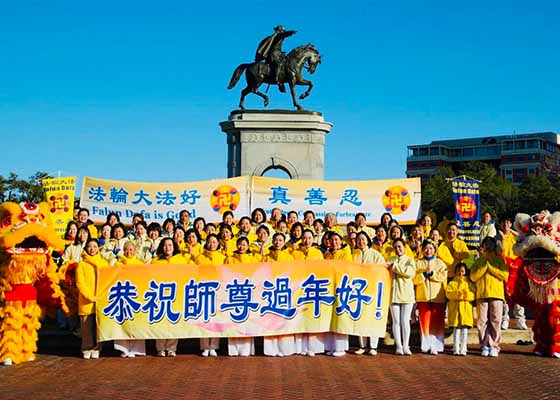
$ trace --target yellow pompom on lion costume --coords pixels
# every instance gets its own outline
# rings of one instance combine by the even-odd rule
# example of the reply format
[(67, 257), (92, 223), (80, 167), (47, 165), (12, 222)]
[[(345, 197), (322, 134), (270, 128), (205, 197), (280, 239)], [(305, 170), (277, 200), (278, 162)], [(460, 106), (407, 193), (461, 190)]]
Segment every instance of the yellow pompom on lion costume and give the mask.
[(0, 205), (0, 363), (7, 365), (34, 360), (37, 349), (38, 330), (40, 326), (40, 318), (46, 307), (59, 306), (68, 313), (63, 294), (58, 285), (59, 279), (56, 268), (50, 257), (51, 250), (63, 249), (64, 243), (56, 234), (51, 225), (48, 203), (18, 203), (7, 202)]

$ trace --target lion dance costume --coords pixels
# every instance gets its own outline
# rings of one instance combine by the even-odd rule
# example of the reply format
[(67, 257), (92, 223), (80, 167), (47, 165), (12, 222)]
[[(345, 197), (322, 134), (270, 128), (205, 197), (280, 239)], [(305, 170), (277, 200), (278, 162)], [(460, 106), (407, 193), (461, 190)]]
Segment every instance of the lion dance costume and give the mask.
[(520, 233), (514, 248), (515, 254), (519, 256), (510, 266), (510, 277), (508, 281), (508, 291), (513, 301), (532, 309), (535, 320), (533, 329), (535, 343), (535, 353), (542, 356), (549, 356), (560, 358), (560, 283), (559, 279), (560, 271), (560, 212), (551, 213), (544, 211), (536, 215), (516, 214), (515, 229)]
[(68, 312), (63, 295), (58, 285), (58, 276), (55, 264), (51, 261), (50, 252), (55, 249), (62, 249), (64, 244), (51, 227), (49, 209), (46, 203), (37, 204), (29, 202), (19, 204), (8, 202), (0, 204), (0, 362), (5, 365), (34, 360), (37, 349), (39, 322), (41, 315), (49, 309), (59, 307)]

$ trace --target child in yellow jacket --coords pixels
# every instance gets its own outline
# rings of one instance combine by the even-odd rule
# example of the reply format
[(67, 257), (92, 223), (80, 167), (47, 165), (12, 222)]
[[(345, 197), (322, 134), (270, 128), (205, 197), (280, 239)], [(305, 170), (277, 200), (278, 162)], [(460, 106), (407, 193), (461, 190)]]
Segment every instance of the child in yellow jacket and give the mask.
[(86, 243), (85, 250), (82, 255), (82, 259), (76, 268), (76, 284), (79, 292), (78, 305), (78, 314), (80, 318), (82, 343), (81, 346), (82, 354), (84, 359), (98, 359), (101, 348), (101, 344), (96, 341), (96, 319), (95, 315), (96, 289), (96, 275), (97, 269), (109, 266), (107, 261), (102, 257), (99, 251), (99, 245), (97, 239), (89, 239)]
[(467, 276), (467, 268), (466, 264), (461, 262), (455, 268), (455, 277), (448, 285), (446, 289), (446, 296), (449, 301), (448, 306), (448, 326), (453, 328), (453, 336), (454, 340), (453, 355), (467, 356), (467, 343), (468, 329), (473, 326), (473, 308), (472, 303), (475, 299), (475, 288)]

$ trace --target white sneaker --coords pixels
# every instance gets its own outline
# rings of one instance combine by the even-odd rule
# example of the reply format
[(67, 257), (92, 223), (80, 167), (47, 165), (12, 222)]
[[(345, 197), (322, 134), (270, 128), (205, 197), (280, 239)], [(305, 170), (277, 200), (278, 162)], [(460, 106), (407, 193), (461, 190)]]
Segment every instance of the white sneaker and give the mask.
[(529, 329), (525, 321), (523, 320), (518, 319), (516, 323), (516, 329), (521, 330), (527, 330)]
[(495, 348), (492, 348), (489, 353), (489, 356), (492, 357), (498, 357), (499, 353), (499, 350)]
[(405, 348), (403, 351), (404, 355), (412, 355), (412, 353), (410, 349), (411, 348)]
[(361, 355), (365, 353), (365, 349), (364, 348), (360, 348), (356, 350), (355, 349), (354, 354), (359, 355)]
[(127, 357), (130, 358), (135, 358), (135, 353), (128, 353)]
[(210, 352), (210, 351), (206, 349), (204, 350), (203, 350), (201, 355), (204, 357), (208, 357)]
[(91, 353), (91, 359), (98, 359), (100, 354), (99, 351), (100, 350), (92, 350)]
[(326, 355), (328, 356), (332, 356), (333, 354), (333, 352), (331, 351), (326, 351)]
[(462, 346), (461, 345), (460, 355), (465, 356), (467, 355), (467, 348), (466, 344)]
[(397, 355), (404, 355), (404, 352), (402, 348), (398, 348), (397, 346), (395, 353)]
[(9, 358), (6, 359), (2, 361), (2, 365), (6, 366), (10, 366), (14, 364), (13, 363), (11, 359)]
[(167, 354), (168, 357), (176, 357), (176, 352), (174, 351), (168, 351)]
[(284, 357), (284, 354), (280, 352), (275, 355), (278, 357)]
[(213, 349), (209, 351), (209, 355), (212, 357), (216, 357), (218, 356), (216, 350)]
[(160, 357), (166, 357), (166, 352), (163, 350), (162, 350), (158, 352), (157, 356)]
[(552, 352), (552, 357), (555, 358), (560, 358), (560, 353), (556, 352), (554, 352), (553, 354)]
[(332, 353), (332, 356), (335, 357), (340, 357), (345, 355), (346, 353), (343, 351), (336, 351)]
[(377, 355), (377, 350), (375, 349), (370, 349), (369, 354), (373, 356)]
[(311, 351), (308, 351), (306, 355), (310, 357), (314, 357), (315, 355), (315, 353)]
[(486, 347), (483, 347), (481, 351), (481, 356), (484, 357), (488, 357), (490, 353), (490, 349)]
[(90, 359), (92, 354), (92, 353), (93, 352), (85, 350), (87, 351), (83, 351), (82, 354), (83, 359)]
[(433, 355), (438, 355), (438, 351), (434, 349), (432, 349), (431, 351), (430, 349), (430, 354)]
[(503, 320), (501, 324), (501, 329), (503, 330), (507, 330), (509, 327), (509, 321), (507, 320)]

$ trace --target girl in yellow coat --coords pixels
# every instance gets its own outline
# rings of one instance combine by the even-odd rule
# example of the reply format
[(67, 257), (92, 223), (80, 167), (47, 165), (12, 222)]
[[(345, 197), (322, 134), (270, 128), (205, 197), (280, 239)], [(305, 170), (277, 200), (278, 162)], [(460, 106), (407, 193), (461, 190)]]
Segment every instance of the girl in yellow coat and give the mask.
[[(203, 252), (195, 259), (196, 264), (200, 266), (203, 265), (224, 265), (226, 257), (220, 250), (219, 239), (217, 235), (213, 234), (209, 234), (207, 237)], [(219, 338), (201, 338), (200, 343), (201, 353), (204, 358), (209, 356), (216, 357), (219, 346)]]
[(78, 303), (78, 314), (80, 318), (82, 343), (81, 348), (84, 359), (99, 358), (99, 353), (101, 349), (101, 343), (96, 342), (96, 320), (95, 316), (96, 288), (96, 271), (100, 268), (108, 267), (108, 262), (103, 258), (99, 252), (99, 245), (96, 239), (89, 239), (86, 244), (84, 253), (82, 255), (82, 261), (80, 261), (76, 269), (76, 284), (79, 292)]
[[(114, 348), (121, 352), (121, 357), (126, 357), (133, 358), (136, 356), (142, 356), (146, 354), (145, 347), (145, 340), (133, 339), (129, 339), (127, 340), (114, 340)], [(136, 256), (136, 249), (133, 242), (124, 243), (123, 254), (119, 256), (116, 266), (123, 265), (141, 265), (146, 264)]]
[(185, 232), (185, 251), (184, 255), (188, 255), (191, 257), (188, 259), (193, 261), (201, 254), (203, 250), (203, 246), (201, 243), (201, 239), (198, 233), (195, 229), (191, 228)]
[[(166, 237), (161, 240), (156, 253), (156, 257), (152, 259), (152, 264), (158, 265), (173, 264), (187, 264), (188, 262), (180, 253), (172, 238)], [(156, 348), (159, 357), (175, 357), (177, 349), (178, 339), (156, 339)]]
[(416, 286), (416, 301), (419, 312), (419, 317), (421, 336), (421, 350), (424, 354), (428, 352), (435, 355), (444, 350), (444, 335), (445, 293), (445, 287), (447, 280), (447, 268), (443, 261), (435, 256), (436, 248), (436, 244), (430, 239), (426, 239), (422, 243), (423, 258), (416, 261), (416, 274), (414, 278), (414, 283)]
[(453, 355), (467, 356), (467, 345), (468, 329), (473, 326), (473, 310), (472, 303), (475, 299), (475, 287), (470, 281), (467, 275), (467, 267), (465, 263), (460, 263), (456, 266), (454, 279), (449, 283), (446, 289), (446, 296), (449, 301), (448, 306), (448, 326), (453, 328), (453, 336), (454, 342)]
[(324, 258), (323, 254), (319, 247), (315, 246), (314, 239), (314, 233), (310, 230), (306, 229), (303, 233), (300, 245), (296, 250), (292, 251), (292, 254), (295, 260), (323, 260)]
[[(264, 354), (268, 356), (288, 356), (297, 352), (295, 340), (295, 335), (291, 335), (265, 336), (263, 346)], [(268, 262), (293, 261), (294, 259), (289, 250), (285, 245), (285, 236), (281, 233), (274, 233), (272, 240), (272, 245), (268, 254), (263, 261)]]
[[(228, 337), (228, 356), (249, 356), (255, 354), (254, 341), (253, 337)], [(254, 263), (258, 262), (254, 255), (249, 252), (249, 240), (245, 237), (241, 237), (237, 239), (237, 250), (233, 252), (233, 254), (226, 259), (226, 264), (232, 264), (239, 265), (249, 263)]]

